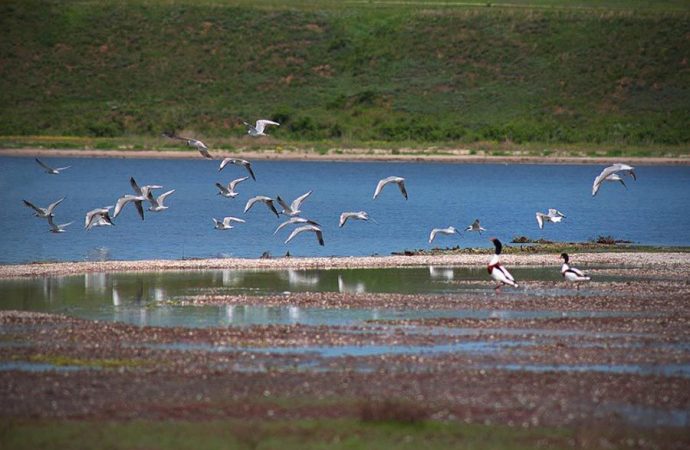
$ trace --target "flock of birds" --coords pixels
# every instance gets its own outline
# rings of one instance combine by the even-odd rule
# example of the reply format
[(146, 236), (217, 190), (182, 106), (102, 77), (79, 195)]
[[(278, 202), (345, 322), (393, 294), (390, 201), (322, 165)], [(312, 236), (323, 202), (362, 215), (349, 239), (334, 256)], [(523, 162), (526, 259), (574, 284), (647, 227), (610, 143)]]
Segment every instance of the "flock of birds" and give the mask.
[[(114, 225), (113, 219), (117, 218), (128, 204), (133, 204), (142, 220), (144, 219), (144, 203), (149, 202), (149, 212), (162, 212), (169, 208), (164, 201), (176, 191), (170, 190), (158, 196), (154, 195), (155, 189), (163, 189), (160, 185), (139, 185), (132, 176), (129, 182), (135, 194), (125, 194), (118, 198), (115, 204), (88, 211), (85, 216), (85, 229)], [(313, 192), (309, 191), (288, 203), (278, 195), (275, 199), (260, 194), (247, 200), (244, 210), (246, 214), (256, 203), (264, 203), (269, 211), (279, 217), (283, 215), (289, 218), (276, 227), (274, 235), (287, 226), (296, 225), (285, 241), (285, 245), (302, 233), (313, 233), (319, 245), (324, 246), (323, 230), (320, 224), (307, 218), (301, 217), (303, 204)], [(238, 197), (237, 186), (251, 177), (255, 182), (256, 176), (249, 161), (237, 158), (223, 158), (219, 166), (219, 172), (231, 165), (242, 166), (249, 175), (230, 181), (227, 185), (215, 184), (218, 189), (218, 195), (229, 198)], [(636, 180), (636, 175), (632, 166), (618, 163), (607, 167), (595, 178), (592, 189), (592, 196), (596, 195), (604, 182), (620, 183), (628, 189), (620, 175), (629, 175)], [(518, 286), (510, 272), (499, 262), (503, 245), (498, 239), (492, 238), (496, 250), (487, 268), (490, 275), (498, 283), (497, 290), (503, 285)], [(54, 222), (55, 210), (64, 197), (43, 208), (23, 199), (24, 204), (35, 211), (35, 216), (47, 220), (52, 233), (64, 233), (73, 222), (58, 224)], [(373, 194), (375, 200), (388, 185), (396, 185), (404, 199), (408, 200), (408, 193), (405, 186), (405, 177), (392, 176), (379, 180)], [(569, 256), (564, 253), (560, 256), (564, 261), (560, 271), (566, 281), (579, 282), (591, 280), (583, 272), (569, 265)], [(203, 157), (213, 159), (206, 145), (200, 140), (179, 136), (173, 132), (162, 134), (168, 138), (185, 141), (188, 145), (197, 149)], [(541, 230), (546, 222), (556, 223), (561, 222), (566, 216), (556, 209), (552, 208), (546, 213), (536, 212), (536, 221)], [(254, 137), (267, 135), (265, 131), (267, 126), (279, 126), (279, 123), (268, 120), (258, 120), (254, 126), (244, 121), (248, 134)], [(348, 221), (357, 220), (364, 221), (373, 220), (366, 211), (345, 211), (340, 214), (339, 227), (345, 226)], [(227, 216), (221, 219), (213, 218), (214, 228), (220, 230), (231, 230), (234, 223), (245, 223), (245, 220), (237, 217)], [(427, 241), (431, 244), (439, 234), (447, 235), (458, 234), (458, 229), (451, 226), (444, 228), (433, 228)], [(71, 166), (54, 168), (36, 158), (36, 162), (49, 174), (57, 175)], [(463, 231), (469, 232), (479, 232), (485, 231), (478, 218)], [(276, 208), (276, 202), (281, 210)]]

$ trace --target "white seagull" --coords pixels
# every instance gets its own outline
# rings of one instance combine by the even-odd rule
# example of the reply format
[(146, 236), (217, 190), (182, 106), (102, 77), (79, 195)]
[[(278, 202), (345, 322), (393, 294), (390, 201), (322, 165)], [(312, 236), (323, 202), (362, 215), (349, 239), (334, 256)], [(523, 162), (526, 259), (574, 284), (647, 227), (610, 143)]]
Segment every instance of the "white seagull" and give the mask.
[(148, 208), (149, 211), (156, 212), (160, 212), (165, 210), (170, 207), (164, 205), (164, 202), (167, 197), (175, 192), (175, 189), (166, 192), (157, 197), (154, 197), (152, 192), (149, 192), (147, 198), (152, 206)]
[(502, 244), (497, 238), (491, 239), (495, 247), (495, 253), (487, 267), (489, 273), (494, 280), (500, 283), (495, 289), (498, 291), (504, 284), (510, 285), (514, 287), (518, 287), (513, 277), (505, 267), (500, 264), (500, 254), (502, 250)]
[(222, 170), (229, 164), (239, 165), (244, 166), (254, 181), (256, 181), (255, 176), (251, 167), (251, 163), (247, 160), (234, 158), (226, 158), (221, 161), (218, 171)]
[(375, 200), (382, 190), (384, 186), (385, 186), (391, 183), (396, 183), (398, 186), (402, 194), (407, 201), (408, 195), (404, 185), (405, 179), (401, 177), (391, 176), (380, 180), (377, 185), (373, 197)]
[(208, 159), (212, 159), (212, 155), (209, 153), (207, 145), (198, 139), (181, 137), (173, 133), (166, 133), (168, 132), (162, 134), (168, 138), (175, 139), (185, 141), (188, 146), (194, 147), (199, 151), (201, 155)]
[(291, 218), (284, 222), (279, 225), (276, 229), (273, 234), (275, 235), (278, 231), (287, 226), (291, 224), (301, 223), (305, 223), (319, 227), (321, 226), (316, 222), (308, 219), (307, 219), (299, 217), (291, 217)]
[[(564, 262), (561, 268), (561, 273), (565, 280), (577, 283), (585, 281), (589, 281), (591, 278), (578, 269), (570, 266), (569, 263), (569, 257), (567, 253), (562, 253), (561, 257), (564, 261)], [(577, 286), (579, 290), (579, 283)]]
[(277, 122), (263, 119), (261, 120), (257, 120), (255, 125), (253, 126), (244, 120), (243, 123), (247, 128), (249, 135), (254, 137), (263, 136), (269, 136), (264, 131), (267, 125), (272, 125), (277, 126), (281, 125)]
[(240, 183), (248, 179), (250, 177), (244, 177), (233, 180), (228, 183), (227, 187), (219, 183), (214, 184), (219, 190), (218, 195), (221, 195), (227, 198), (233, 198), (239, 195), (235, 190), (235, 187)]
[(109, 211), (114, 207), (112, 205), (101, 208), (97, 208), (86, 213), (85, 220), (85, 229), (90, 229), (95, 226), (109, 226), (114, 225), (109, 215)]
[(322, 229), (317, 226), (311, 225), (305, 225), (294, 229), (287, 239), (286, 238), (285, 244), (291, 241), (294, 237), (303, 232), (314, 232), (320, 245), (324, 247), (324, 242), (323, 238)]
[(64, 197), (52, 203), (45, 208), (38, 207), (26, 200), (23, 200), (24, 204), (29, 207), (35, 210), (35, 216), (42, 218), (48, 218), (53, 216), (53, 212), (56, 207), (66, 198)]
[(276, 199), (283, 209), (281, 213), (290, 216), (295, 216), (301, 213), (300, 207), (303, 202), (311, 195), (312, 191), (309, 191), (304, 194), (298, 197), (289, 205), (278, 195)]
[(144, 212), (142, 204), (143, 201), (147, 200), (147, 197), (141, 196), (131, 195), (127, 194), (119, 198), (116, 203), (112, 218), (116, 218), (122, 210), (128, 203), (133, 202), (141, 219), (144, 220)]
[(71, 166), (62, 167), (58, 168), (54, 168), (47, 165), (37, 158), (35, 158), (35, 160), (38, 164), (44, 168), (46, 173), (51, 174), (58, 174), (62, 171), (67, 169), (71, 167)]
[(279, 214), (273, 203), (273, 199), (269, 197), (265, 196), (256, 196), (248, 200), (245, 207), (244, 212), (245, 213), (257, 202), (261, 202), (265, 203), (270, 210), (279, 218)]
[(222, 230), (226, 230), (234, 227), (230, 224), (233, 222), (241, 223), (245, 223), (245, 220), (236, 217), (228, 216), (229, 217), (224, 217), (222, 221), (213, 218), (215, 225), (215, 229)]
[(476, 219), (473, 223), (466, 228), (465, 231), (475, 231), (479, 232), (480, 235), (482, 231), (486, 231), (486, 229), (482, 227), (481, 227), (479, 219)]
[(616, 163), (606, 168), (595, 178), (592, 189), (592, 196), (595, 196), (604, 181), (608, 181), (621, 182), (625, 186), (621, 178), (616, 172), (623, 172), (629, 174), (636, 181), (636, 175), (632, 166), (620, 163)]
[(339, 227), (343, 227), (347, 221), (351, 219), (355, 220), (359, 220), (368, 221), (369, 219), (368, 213), (364, 211), (359, 211), (357, 212), (344, 212), (340, 214)]
[(48, 223), (51, 227), (50, 232), (55, 233), (62, 233), (66, 232), (65, 228), (73, 223), (74, 222), (71, 222), (63, 224), (54, 224), (52, 216), (48, 216)]
[(145, 185), (140, 187), (132, 176), (130, 179), (130, 184), (136, 196), (144, 197), (144, 199), (148, 199), (149, 193), (151, 190), (163, 188), (161, 185)]
[(550, 208), (548, 211), (548, 215), (540, 212), (536, 212), (536, 219), (540, 229), (543, 229), (544, 222), (551, 222), (556, 223), (561, 222), (562, 218), (566, 217), (565, 215), (556, 209)]
[(429, 236), (429, 241), (428, 239), (429, 245), (433, 241), (438, 233), (449, 235), (452, 234), (457, 234), (457, 229), (451, 226), (450, 226), (446, 228), (436, 228), (432, 229)]

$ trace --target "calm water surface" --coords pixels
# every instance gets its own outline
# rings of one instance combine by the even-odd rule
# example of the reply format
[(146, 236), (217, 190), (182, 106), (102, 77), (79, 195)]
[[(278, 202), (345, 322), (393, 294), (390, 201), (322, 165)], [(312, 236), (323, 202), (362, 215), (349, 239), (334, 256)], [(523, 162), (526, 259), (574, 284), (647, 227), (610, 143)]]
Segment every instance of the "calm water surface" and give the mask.
[[(42, 260), (137, 259), (232, 256), (259, 257), (265, 250), (273, 255), (326, 256), (386, 255), (395, 251), (436, 246), (490, 247), (489, 234), (507, 242), (517, 235), (564, 241), (585, 241), (604, 234), (642, 244), (665, 245), (690, 245), (690, 167), (638, 166), (638, 181), (626, 180), (629, 190), (614, 184), (605, 185), (593, 199), (590, 185), (603, 166), (529, 165), (481, 165), (418, 163), (373, 163), (257, 161), (253, 164), (257, 178), (238, 185), (239, 197), (230, 200), (216, 195), (215, 182), (225, 183), (246, 174), (241, 167), (229, 167), (218, 173), (218, 161), (193, 160), (140, 160), (93, 158), (45, 158), (49, 165), (74, 166), (56, 177), (44, 174), (32, 158), (0, 157), (0, 225), (3, 231), (0, 241), (0, 264)], [(158, 184), (177, 191), (168, 199), (169, 211), (148, 214), (143, 223), (129, 205), (118, 218), (115, 226), (83, 230), (84, 215), (90, 209), (114, 204), (119, 196), (132, 193), (128, 179), (133, 175), (140, 184)], [(272, 235), (280, 221), (260, 203), (246, 214), (242, 213), (247, 199), (255, 195), (280, 196), (290, 200), (311, 189), (313, 194), (303, 205), (303, 215), (319, 222), (323, 226), (326, 245), (321, 248), (311, 234), (301, 235), (285, 246), (288, 229)], [(56, 223), (75, 222), (65, 234), (49, 234), (46, 222), (34, 217), (22, 198), (44, 207), (64, 195), (68, 198), (56, 209)], [(459, 236), (438, 236), (432, 246), (427, 243), (429, 232), (434, 226), (463, 228), (478, 217), (489, 231), (482, 236), (470, 232)], [(409, 201), (405, 201), (394, 186), (388, 186), (377, 200), (371, 200), (378, 179), (391, 175), (406, 176)], [(562, 224), (549, 224), (539, 231), (533, 214), (554, 207), (567, 215)], [(367, 210), (377, 223), (352, 222), (338, 229), (338, 217), (342, 211)], [(248, 221), (228, 231), (214, 230), (211, 217), (240, 216)]]

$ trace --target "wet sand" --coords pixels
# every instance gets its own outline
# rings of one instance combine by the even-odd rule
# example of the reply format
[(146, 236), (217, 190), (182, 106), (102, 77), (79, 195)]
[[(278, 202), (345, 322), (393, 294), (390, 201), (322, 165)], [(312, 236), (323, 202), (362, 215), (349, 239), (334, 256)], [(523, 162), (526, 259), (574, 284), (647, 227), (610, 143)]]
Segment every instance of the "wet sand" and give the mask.
[[(0, 417), (19, 419), (117, 420), (144, 419), (157, 420), (351, 418), (360, 416), (363, 403), (391, 401), (414, 406), (414, 413), (426, 419), (515, 426), (618, 427), (622, 430), (661, 428), (687, 429), (690, 424), (690, 257), (682, 253), (593, 253), (577, 255), (578, 266), (591, 266), (592, 275), (613, 274), (629, 276), (628, 281), (594, 281), (579, 291), (563, 282), (524, 281), (521, 296), (495, 293), (487, 276), (486, 292), (468, 291), (438, 295), (317, 293), (260, 296), (194, 292), (167, 305), (215, 305), (220, 308), (247, 305), (342, 308), (481, 310), (490, 313), (484, 318), (429, 318), (410, 320), (378, 320), (342, 326), (283, 324), (206, 328), (140, 327), (115, 322), (82, 320), (61, 315), (11, 311), (0, 312), (0, 369)], [(198, 270), (206, 268), (369, 267), (416, 265), (485, 265), (488, 255), (462, 255), (450, 257), (408, 257), (307, 259), (68, 263), (0, 267), (0, 277), (35, 276), (114, 270)], [(557, 255), (505, 255), (505, 265), (557, 265)], [(565, 290), (556, 296), (538, 293), (557, 287)], [(659, 448), (653, 438), (638, 447)], [(525, 311), (523, 318), (503, 314), (507, 311)]]
[[(527, 156), (518, 155), (496, 156), (472, 155), (467, 149), (444, 149), (442, 154), (434, 153), (424, 154), (411, 150), (393, 154), (388, 150), (348, 149), (339, 154), (331, 152), (324, 154), (312, 151), (243, 151), (234, 152), (210, 151), (215, 160), (227, 157), (240, 157), (252, 160), (311, 161), (332, 161), (337, 162), (362, 161), (431, 162), (440, 163), (493, 164), (593, 164), (606, 165), (624, 159), (626, 163), (634, 165), (690, 165), (690, 156), (668, 157), (607, 157)], [(197, 159), (201, 157), (196, 150), (134, 150), (56, 149), (23, 148), (19, 149), (0, 149), (0, 156), (39, 157), (56, 157), (115, 158), (174, 159)]]

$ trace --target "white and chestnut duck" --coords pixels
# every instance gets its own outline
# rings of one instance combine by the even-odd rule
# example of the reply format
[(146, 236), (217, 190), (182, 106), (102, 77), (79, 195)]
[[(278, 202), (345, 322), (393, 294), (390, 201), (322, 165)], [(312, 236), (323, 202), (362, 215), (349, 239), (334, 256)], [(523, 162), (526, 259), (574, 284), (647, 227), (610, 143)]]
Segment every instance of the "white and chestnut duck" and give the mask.
[[(591, 280), (591, 277), (587, 276), (580, 270), (569, 265), (569, 255), (566, 253), (562, 253), (561, 257), (564, 261), (564, 262), (561, 268), (561, 273), (565, 280), (572, 282), (578, 283)], [(577, 285), (579, 290), (579, 283), (578, 285)]]
[(495, 289), (498, 291), (504, 284), (509, 285), (514, 287), (518, 287), (513, 277), (507, 269), (500, 264), (500, 254), (502, 250), (502, 243), (496, 237), (491, 239), (495, 247), (495, 254), (487, 267), (488, 272), (494, 280), (500, 283)]

